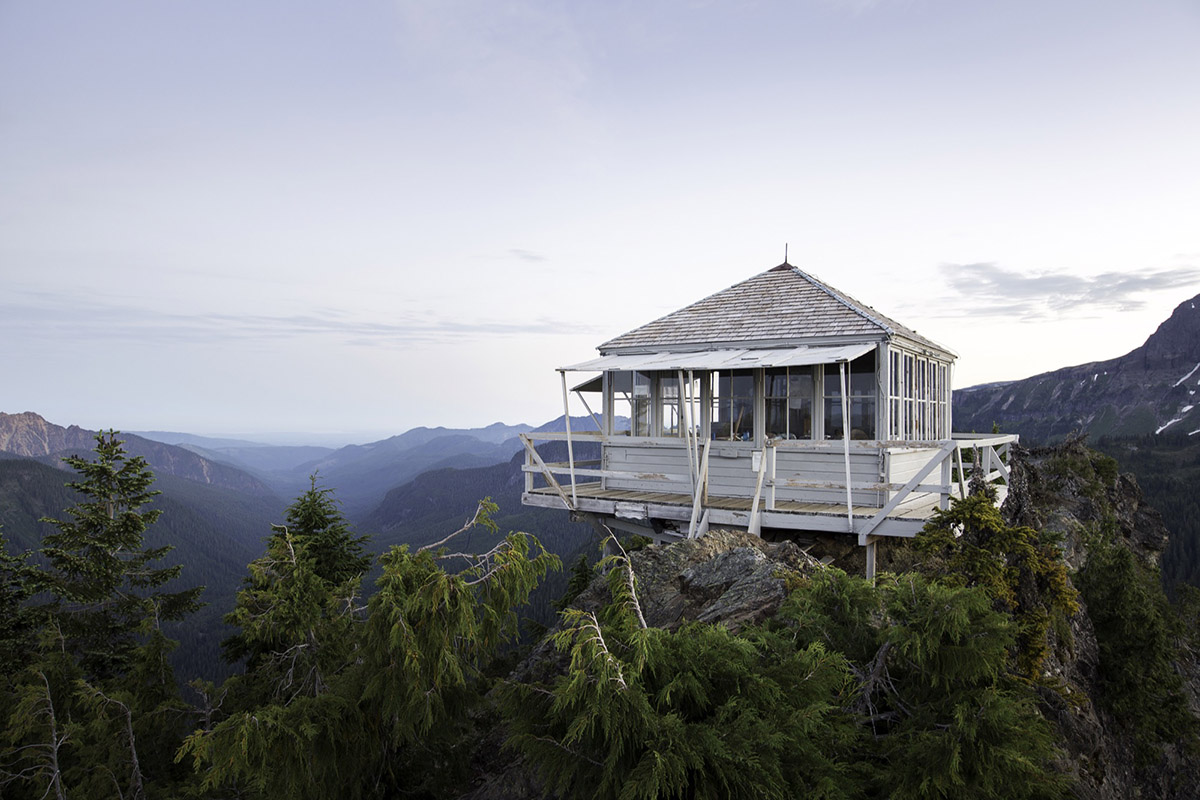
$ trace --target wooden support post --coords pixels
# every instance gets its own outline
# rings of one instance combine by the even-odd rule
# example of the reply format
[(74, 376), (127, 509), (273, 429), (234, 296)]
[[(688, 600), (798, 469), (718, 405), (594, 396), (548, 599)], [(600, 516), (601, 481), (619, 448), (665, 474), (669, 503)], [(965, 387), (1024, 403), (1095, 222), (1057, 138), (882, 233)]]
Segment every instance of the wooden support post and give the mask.
[(952, 484), (952, 473), (953, 469), (951, 459), (945, 459), (942, 461), (941, 474), (941, 485), (946, 489), (939, 494), (939, 508), (943, 510), (947, 510), (950, 504), (949, 502), (953, 487)]
[(748, 532), (757, 536), (761, 536), (761, 513), (759, 508), (759, 504), (767, 466), (767, 452), (768, 448), (764, 447), (760, 457), (760, 461), (754, 496), (752, 502), (750, 520), (748, 526)]
[(569, 409), (569, 396), (565, 370), (560, 370), (564, 408), (564, 415), (571, 485), (571, 508), (575, 508), (577, 504), (576, 483), (571, 432), (571, 419)]
[[(700, 479), (693, 496), (693, 505), (688, 532), (688, 538), (695, 538), (701, 534), (698, 529), (701, 519), (701, 511), (707, 490), (707, 476), (710, 447), (710, 442), (706, 440), (701, 460)], [(707, 514), (705, 510), (703, 519), (707, 521)]]
[(847, 362), (843, 361), (839, 362), (840, 372), (844, 455), (846, 487), (846, 497), (848, 532), (854, 533), (854, 517), (852, 501), (850, 454), (850, 431), (847, 371)]
[(678, 370), (679, 392), (678, 398), (680, 405), (680, 424), (684, 427), (685, 446), (688, 456), (691, 488), (694, 496), (697, 480), (697, 466), (693, 457), (692, 437), (694, 433), (691, 429), (690, 403), (686, 402), (685, 393), (684, 374), (683, 370)]
[(876, 557), (877, 537), (869, 537), (866, 546), (866, 563), (865, 576), (868, 581), (874, 583), (876, 571)]
[(966, 480), (962, 456), (962, 448), (956, 445), (955, 452), (955, 458), (957, 462), (959, 490), (959, 499), (964, 499), (966, 496)]

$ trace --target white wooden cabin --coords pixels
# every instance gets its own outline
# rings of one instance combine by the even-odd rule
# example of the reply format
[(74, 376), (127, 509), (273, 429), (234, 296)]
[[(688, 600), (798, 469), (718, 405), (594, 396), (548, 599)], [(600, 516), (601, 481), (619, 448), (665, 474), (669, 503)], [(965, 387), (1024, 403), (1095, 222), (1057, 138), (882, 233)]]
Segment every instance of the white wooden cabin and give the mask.
[[(965, 493), (965, 481), (976, 458), (1003, 494), (1008, 475), (1003, 456), (1015, 436), (951, 435), (951, 389), (955, 353), (786, 263), (599, 345), (600, 357), (561, 368), (565, 414), (571, 414), (568, 374), (587, 373), (572, 392), (594, 418), (600, 431), (526, 434), (526, 505), (567, 509), (617, 529), (641, 533), (660, 541), (701, 535), (710, 526), (741, 528), (760, 534), (765, 530), (851, 534), (868, 549), (868, 573), (873, 573), (875, 537), (915, 535), (936, 508)], [(537, 441), (566, 439), (568, 460), (546, 463), (534, 447)], [(583, 442), (599, 446), (599, 460), (575, 460)]]

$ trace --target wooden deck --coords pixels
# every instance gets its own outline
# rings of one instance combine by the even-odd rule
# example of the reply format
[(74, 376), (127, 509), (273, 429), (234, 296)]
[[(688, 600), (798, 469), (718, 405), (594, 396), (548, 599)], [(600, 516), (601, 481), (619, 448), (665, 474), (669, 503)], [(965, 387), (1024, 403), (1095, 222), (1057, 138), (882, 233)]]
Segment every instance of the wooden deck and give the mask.
[[(692, 512), (692, 498), (686, 494), (602, 488), (598, 482), (576, 483), (575, 494), (577, 510), (636, 520), (659, 519), (686, 523)], [(760, 499), (760, 511), (763, 527), (803, 531), (858, 533), (857, 528), (880, 513), (880, 506), (857, 505), (853, 507), (853, 529), (845, 504), (781, 501), (768, 511)], [(892, 513), (873, 531), (873, 535), (909, 537), (915, 536), (938, 505), (939, 495), (929, 493), (921, 502), (910, 504)], [(704, 504), (713, 526), (747, 527), (750, 522), (752, 498), (710, 496)], [(523, 504), (552, 508), (566, 508), (563, 500), (554, 487), (538, 487), (524, 493)], [(562, 488), (570, 496), (571, 488), (567, 485)]]

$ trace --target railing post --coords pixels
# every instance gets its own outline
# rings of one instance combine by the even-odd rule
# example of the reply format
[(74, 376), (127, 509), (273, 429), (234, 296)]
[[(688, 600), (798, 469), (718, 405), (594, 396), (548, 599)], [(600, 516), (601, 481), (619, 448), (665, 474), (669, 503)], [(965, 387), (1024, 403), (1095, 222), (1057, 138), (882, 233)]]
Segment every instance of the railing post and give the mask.
[(776, 508), (776, 489), (777, 459), (778, 447), (772, 446), (769, 451), (770, 455), (770, 482), (768, 488), (766, 509), (773, 512)]
[(944, 488), (939, 495), (939, 508), (943, 510), (949, 510), (950, 498), (953, 489), (952, 482), (952, 475), (953, 467), (951, 458), (947, 458), (943, 460), (941, 470), (941, 484)]
[(765, 445), (761, 455), (756, 485), (755, 493), (752, 501), (750, 518), (748, 526), (748, 531), (752, 534), (757, 535), (761, 535), (761, 515), (759, 509), (759, 504), (765, 475), (767, 468), (767, 454), (769, 446)]
[[(525, 493), (532, 493), (534, 486), (534, 476), (532, 471), (526, 470), (525, 473)], [(525, 463), (526, 467), (533, 467), (533, 461), (529, 451), (527, 448), (525, 455)]]
[(577, 506), (576, 479), (574, 465), (571, 431), (571, 419), (569, 409), (569, 396), (565, 370), (560, 370), (564, 408), (564, 417), (568, 455), (568, 461), (570, 472), (572, 509)]

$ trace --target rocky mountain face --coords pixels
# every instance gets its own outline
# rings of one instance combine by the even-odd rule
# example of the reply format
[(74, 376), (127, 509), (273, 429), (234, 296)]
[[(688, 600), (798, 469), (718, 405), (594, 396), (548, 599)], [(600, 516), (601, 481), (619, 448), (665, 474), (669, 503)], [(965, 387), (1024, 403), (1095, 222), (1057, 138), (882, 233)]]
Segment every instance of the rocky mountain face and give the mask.
[[(1083, 603), (1064, 628), (1050, 631), (1047, 687), (1058, 681), (1070, 690), (1038, 689), (1040, 711), (1055, 727), (1060, 754), (1055, 767), (1073, 780), (1072, 795), (1087, 800), (1115, 800), (1132, 797), (1191, 798), (1200, 796), (1200, 756), (1183, 742), (1160, 745), (1152, 762), (1138, 761), (1131, 729), (1110, 712), (1104, 681), (1106, 670), (1092, 610)], [(799, 546), (789, 541), (771, 543), (742, 532), (713, 531), (699, 539), (647, 547), (630, 555), (647, 624), (671, 629), (690, 619), (720, 624), (735, 631), (770, 618), (778, 611), (792, 577), (835, 567), (862, 570), (861, 549), (836, 541)], [(1088, 560), (1099, 528), (1111, 530), (1115, 546), (1128, 549), (1141, 564), (1155, 565), (1168, 538), (1159, 514), (1146, 505), (1132, 476), (1096, 472), (1092, 465), (1102, 458), (1074, 439), (1060, 446), (1037, 449), (1014, 448), (1014, 485), (1003, 510), (1009, 524), (1028, 525), (1062, 534), (1062, 553), (1074, 575)], [(466, 796), (474, 800), (518, 800), (547, 796), (533, 771), (502, 747), (507, 735), (501, 726), (487, 734), (473, 788)], [(567, 656), (545, 640), (511, 674), (514, 681), (550, 681), (567, 670)], [(1186, 644), (1180, 647), (1172, 668), (1184, 678), (1182, 704), (1200, 722), (1200, 653)], [(907, 540), (888, 540), (880, 551), (881, 568), (898, 572), (913, 568), (923, 558)], [(606, 583), (600, 576), (571, 605), (594, 612), (610, 600)]]
[[(1132, 797), (1187, 798), (1200, 797), (1200, 759), (1194, 749), (1179, 743), (1163, 746), (1155, 763), (1139, 764), (1131, 731), (1110, 713), (1104, 700), (1106, 674), (1111, 671), (1104, 661), (1096, 619), (1103, 609), (1089, 609), (1084, 601), (1080, 611), (1069, 620), (1069, 632), (1051, 632), (1052, 646), (1046, 669), (1078, 693), (1070, 703), (1049, 691), (1041, 692), (1043, 714), (1058, 727), (1063, 754), (1060, 766), (1076, 779), (1075, 796), (1089, 800), (1115, 800)], [(1129, 473), (1104, 478), (1086, 468), (1097, 457), (1083, 446), (1081, 438), (1071, 438), (1059, 446), (1029, 449), (1017, 448), (1013, 490), (1003, 509), (1010, 523), (1061, 534), (1063, 555), (1074, 575), (1089, 562), (1098, 530), (1111, 530), (1116, 546), (1128, 549), (1138, 561), (1155, 569), (1168, 542), (1168, 532), (1158, 511), (1147, 505), (1135, 479)], [(1184, 642), (1172, 667), (1183, 679), (1183, 699), (1191, 716), (1200, 721), (1200, 653)]]
[[(171, 475), (204, 484), (260, 497), (274, 497), (274, 492), (263, 482), (243, 471), (205, 458), (184, 448), (154, 441), (130, 434), (121, 434), (127, 454), (144, 458), (155, 473)], [(0, 412), (0, 452), (19, 457), (37, 458), (55, 466), (60, 457), (74, 455), (86, 456), (94, 447), (95, 432), (73, 425), (65, 428), (49, 422), (36, 413), (30, 412), (11, 414)]]
[(1180, 304), (1141, 347), (1119, 358), (1061, 369), (1013, 382), (980, 385), (953, 392), (954, 429), (958, 431), (990, 432), (995, 423), (1005, 432), (1018, 432), (1028, 441), (1045, 442), (1061, 438), (1074, 431), (1084, 431), (1095, 437), (1183, 431), (1189, 434), (1200, 434), (1200, 402), (1196, 397), (1200, 382), (1200, 295)]

